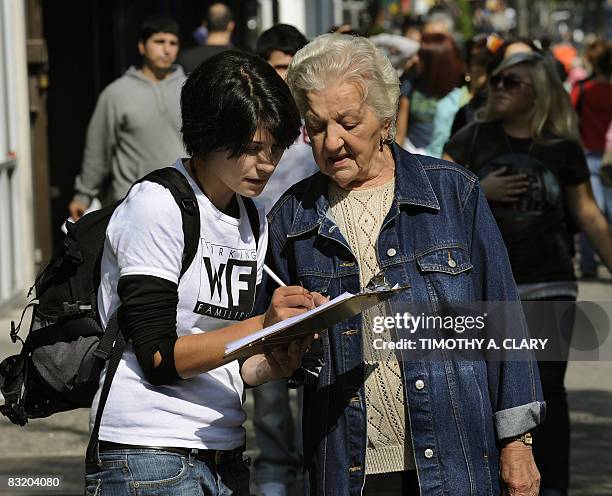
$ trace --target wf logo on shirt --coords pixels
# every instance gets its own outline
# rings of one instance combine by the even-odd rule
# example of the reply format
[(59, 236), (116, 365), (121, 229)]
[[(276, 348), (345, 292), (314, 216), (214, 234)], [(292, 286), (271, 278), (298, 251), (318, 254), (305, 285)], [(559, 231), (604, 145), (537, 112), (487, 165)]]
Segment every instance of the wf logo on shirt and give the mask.
[(194, 312), (211, 317), (226, 320), (243, 320), (251, 315), (254, 303), (257, 275), (256, 250), (246, 250), (206, 243), (203, 256), (200, 277), (200, 287)]

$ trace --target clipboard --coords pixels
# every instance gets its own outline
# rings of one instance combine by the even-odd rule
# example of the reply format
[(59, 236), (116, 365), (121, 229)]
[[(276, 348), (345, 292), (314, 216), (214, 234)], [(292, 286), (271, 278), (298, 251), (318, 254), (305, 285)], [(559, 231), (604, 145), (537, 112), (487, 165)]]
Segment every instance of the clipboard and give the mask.
[(388, 300), (400, 292), (406, 290), (408, 286), (396, 287), (388, 289), (365, 290), (357, 294), (346, 292), (318, 307), (302, 314), (277, 323), (238, 340), (228, 343), (223, 358), (237, 359), (265, 352), (273, 348), (284, 345), (298, 338), (323, 330), (352, 317), (378, 304)]

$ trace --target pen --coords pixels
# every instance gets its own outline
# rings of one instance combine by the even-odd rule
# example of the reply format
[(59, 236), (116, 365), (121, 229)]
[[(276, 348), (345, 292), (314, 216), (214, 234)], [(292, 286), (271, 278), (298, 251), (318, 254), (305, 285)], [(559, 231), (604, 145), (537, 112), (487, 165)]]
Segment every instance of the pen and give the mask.
[(286, 284), (271, 270), (268, 266), (264, 264), (263, 269), (278, 285), (282, 287), (286, 287)]

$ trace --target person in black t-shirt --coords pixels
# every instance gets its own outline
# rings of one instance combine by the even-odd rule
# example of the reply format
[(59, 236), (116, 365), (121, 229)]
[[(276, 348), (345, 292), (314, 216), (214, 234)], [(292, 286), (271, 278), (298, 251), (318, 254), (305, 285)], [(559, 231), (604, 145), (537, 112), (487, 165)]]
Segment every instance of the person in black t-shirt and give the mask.
[[(566, 139), (551, 143), (539, 143), (528, 137), (516, 138), (504, 132), (502, 121), (473, 123), (462, 129), (447, 145), (445, 150), (456, 162), (466, 165), (479, 176), (507, 246), (515, 279), (519, 285), (555, 281), (574, 281), (571, 222), (567, 215), (565, 203), (564, 186), (574, 187), (590, 179), (582, 148), (574, 141)], [(494, 186), (499, 179), (508, 185), (508, 190), (485, 188), (489, 180)]]
[[(507, 247), (514, 275), (522, 300), (553, 301), (577, 299), (577, 286), (573, 266), (572, 221), (588, 236), (608, 269), (612, 268), (612, 237), (606, 220), (594, 201), (589, 182), (589, 173), (578, 135), (575, 115), (566, 94), (551, 62), (538, 53), (518, 53), (509, 57), (491, 74), (488, 103), (475, 122), (459, 131), (445, 146), (445, 158), (464, 165), (478, 175)], [(534, 432), (534, 455), (542, 476), (541, 495), (566, 495), (569, 484), (569, 419), (567, 401), (563, 384), (570, 338), (562, 341), (561, 336), (571, 336), (574, 317), (558, 320), (553, 303), (539, 308), (551, 315), (537, 315), (539, 322), (553, 322), (555, 343), (560, 355), (557, 361), (540, 361), (539, 365), (545, 399), (547, 403), (547, 419), (538, 432)]]

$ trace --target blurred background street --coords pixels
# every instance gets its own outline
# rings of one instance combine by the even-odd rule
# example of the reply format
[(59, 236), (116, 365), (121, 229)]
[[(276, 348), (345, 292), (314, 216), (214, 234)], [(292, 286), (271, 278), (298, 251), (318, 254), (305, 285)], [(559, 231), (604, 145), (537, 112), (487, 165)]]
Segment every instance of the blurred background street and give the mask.
[[(612, 106), (612, 0), (295, 0), (226, 0), (222, 6), (224, 27), (213, 30), (209, 10), (214, 0), (0, 0), (0, 360), (21, 350), (9, 340), (10, 321), (19, 319), (25, 296), (39, 270), (66, 239), (62, 227), (76, 198), (84, 195), (91, 203), (102, 199), (111, 181), (110, 164), (96, 192), (79, 181), (86, 166), (87, 127), (103, 89), (143, 62), (144, 54), (138, 51), (140, 22), (151, 14), (173, 17), (177, 27), (175, 51), (168, 74), (189, 73), (184, 52), (218, 51), (236, 47), (257, 53), (274, 67), (272, 54), (281, 55), (285, 70), (295, 52), (309, 40), (330, 31), (371, 37), (390, 59), (401, 80), (397, 143), (409, 151), (440, 157), (454, 136), (473, 120), (493, 91), (511, 92), (530, 83), (504, 76), (493, 83), (494, 67), (507, 55), (504, 51), (514, 44), (526, 52), (536, 52), (554, 64), (561, 90), (575, 123), (577, 148), (581, 159), (564, 167), (582, 169), (581, 183), (592, 183), (598, 207), (612, 222), (612, 112), (605, 113)], [(612, 496), (612, 361), (586, 362), (570, 359), (565, 382), (569, 397), (571, 425), (571, 496)], [(55, 494), (83, 494), (84, 454), (88, 439), (89, 410), (79, 410), (30, 421), (24, 429), (14, 426), (4, 416), (0, 417), (0, 477), (6, 475), (62, 475), (64, 487)], [(579, 244), (575, 227), (563, 217), (559, 232), (536, 228), (536, 237), (576, 243), (577, 253), (590, 253), (590, 264), (575, 265), (579, 283), (578, 300), (612, 302), (612, 279), (601, 262), (598, 267), (589, 244)], [(258, 39), (280, 24), (295, 30), (304, 43), (291, 51), (277, 47), (265, 56), (257, 51)], [(548, 208), (556, 190), (541, 177), (532, 174), (529, 192), (538, 208)], [(253, 393), (247, 393), (247, 454), (254, 460), (259, 454), (253, 427), (254, 406)], [(302, 166), (305, 178), (314, 171), (310, 143), (303, 131), (302, 153), (290, 159)], [(571, 249), (549, 250), (533, 244), (553, 267), (564, 252), (571, 272)], [(137, 177), (127, 177), (126, 185), (142, 176), (143, 164), (129, 164)], [(115, 131), (130, 133), (130, 122), (117, 122)], [(534, 146), (532, 142), (519, 159), (529, 163)], [(289, 496), (302, 494), (300, 482), (289, 487)], [(441, 73), (436, 72), (429, 56), (435, 51)], [(291, 409), (297, 414), (296, 392), (290, 391)], [(444, 155), (478, 172), (468, 163), (448, 154)], [(11, 492), (0, 487), (0, 496), (27, 492)], [(257, 494), (254, 470), (250, 492)], [(563, 162), (563, 152), (549, 160)], [(562, 285), (572, 277), (551, 280)], [(546, 265), (537, 260), (529, 270)], [(22, 335), (24, 339), (29, 322), (26, 317)], [(158, 121), (147, 123), (153, 128), (161, 127)], [(546, 162), (550, 170), (561, 165)], [(517, 155), (508, 141), (510, 156)], [(543, 210), (545, 222), (552, 218)], [(558, 205), (567, 214), (568, 205)]]

